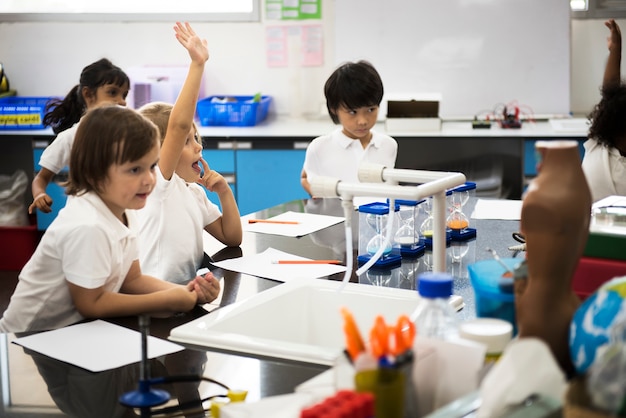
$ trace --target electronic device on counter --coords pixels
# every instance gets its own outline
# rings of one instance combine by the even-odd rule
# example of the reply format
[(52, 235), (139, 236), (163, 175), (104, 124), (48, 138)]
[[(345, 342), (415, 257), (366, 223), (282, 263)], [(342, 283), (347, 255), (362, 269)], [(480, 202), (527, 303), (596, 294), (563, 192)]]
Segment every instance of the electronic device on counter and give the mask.
[(500, 122), (500, 126), (504, 129), (517, 129), (521, 128), (522, 123), (519, 117), (519, 107), (515, 106), (512, 109), (505, 106), (503, 112), (503, 118)]

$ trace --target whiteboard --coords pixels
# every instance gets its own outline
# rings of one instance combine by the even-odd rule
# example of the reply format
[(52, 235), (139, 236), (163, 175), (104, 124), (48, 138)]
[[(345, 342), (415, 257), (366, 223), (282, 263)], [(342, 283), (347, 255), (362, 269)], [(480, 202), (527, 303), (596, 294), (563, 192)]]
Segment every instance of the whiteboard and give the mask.
[(385, 101), (391, 98), (424, 95), (441, 97), (440, 117), (473, 116), (485, 110), (491, 110), (499, 104), (517, 103), (524, 114), (570, 114), (570, 0), (336, 0), (335, 5), (335, 64), (362, 59), (370, 61), (378, 70), (383, 80), (385, 89)]
[(166, 21), (258, 21), (260, 16), (259, 5), (260, 0), (177, 0), (173, 2), (169, 0), (108, 0), (104, 1), (66, 0), (0, 0), (0, 22), (29, 21)]

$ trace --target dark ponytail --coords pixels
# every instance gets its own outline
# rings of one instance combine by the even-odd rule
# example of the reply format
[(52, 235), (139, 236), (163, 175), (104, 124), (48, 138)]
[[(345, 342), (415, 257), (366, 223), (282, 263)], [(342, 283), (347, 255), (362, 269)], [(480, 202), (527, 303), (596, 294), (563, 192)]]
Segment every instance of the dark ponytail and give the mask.
[(82, 93), (83, 88), (87, 88), (94, 95), (98, 88), (106, 84), (114, 84), (121, 87), (130, 85), (129, 78), (123, 70), (115, 65), (108, 59), (103, 58), (83, 68), (81, 74), (79, 84), (72, 88), (65, 98), (61, 99), (53, 99), (47, 103), (43, 122), (45, 126), (50, 126), (55, 134), (65, 130), (77, 123), (86, 111), (86, 103)]

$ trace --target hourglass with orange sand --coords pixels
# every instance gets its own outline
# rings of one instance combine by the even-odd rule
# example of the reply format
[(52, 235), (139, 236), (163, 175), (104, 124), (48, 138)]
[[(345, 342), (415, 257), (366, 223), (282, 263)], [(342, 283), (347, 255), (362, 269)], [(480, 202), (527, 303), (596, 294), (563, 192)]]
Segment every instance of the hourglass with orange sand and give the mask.
[(476, 184), (472, 182), (467, 182), (450, 190), (447, 196), (449, 210), (450, 214), (447, 218), (447, 227), (451, 232), (451, 237), (452, 241), (465, 241), (476, 237), (476, 229), (470, 227), (469, 217), (465, 214), (464, 209), (471, 197), (475, 195), (476, 188)]

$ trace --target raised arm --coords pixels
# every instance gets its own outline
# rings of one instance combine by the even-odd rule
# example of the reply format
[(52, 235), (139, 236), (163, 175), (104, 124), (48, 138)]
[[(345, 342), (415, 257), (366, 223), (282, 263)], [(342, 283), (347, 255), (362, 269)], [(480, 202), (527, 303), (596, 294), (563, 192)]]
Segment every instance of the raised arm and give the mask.
[(199, 38), (188, 23), (183, 24), (178, 21), (174, 28), (177, 40), (188, 50), (191, 61), (187, 76), (171, 112), (168, 123), (167, 132), (161, 148), (159, 167), (164, 177), (169, 180), (172, 176), (178, 163), (182, 150), (192, 127), (200, 88), (206, 61), (210, 58), (206, 40)]
[(605, 26), (611, 31), (607, 39), (607, 44), (609, 52), (603, 80), (603, 89), (612, 85), (619, 85), (621, 78), (620, 74), (622, 45), (621, 31), (614, 19), (610, 19), (605, 22)]

